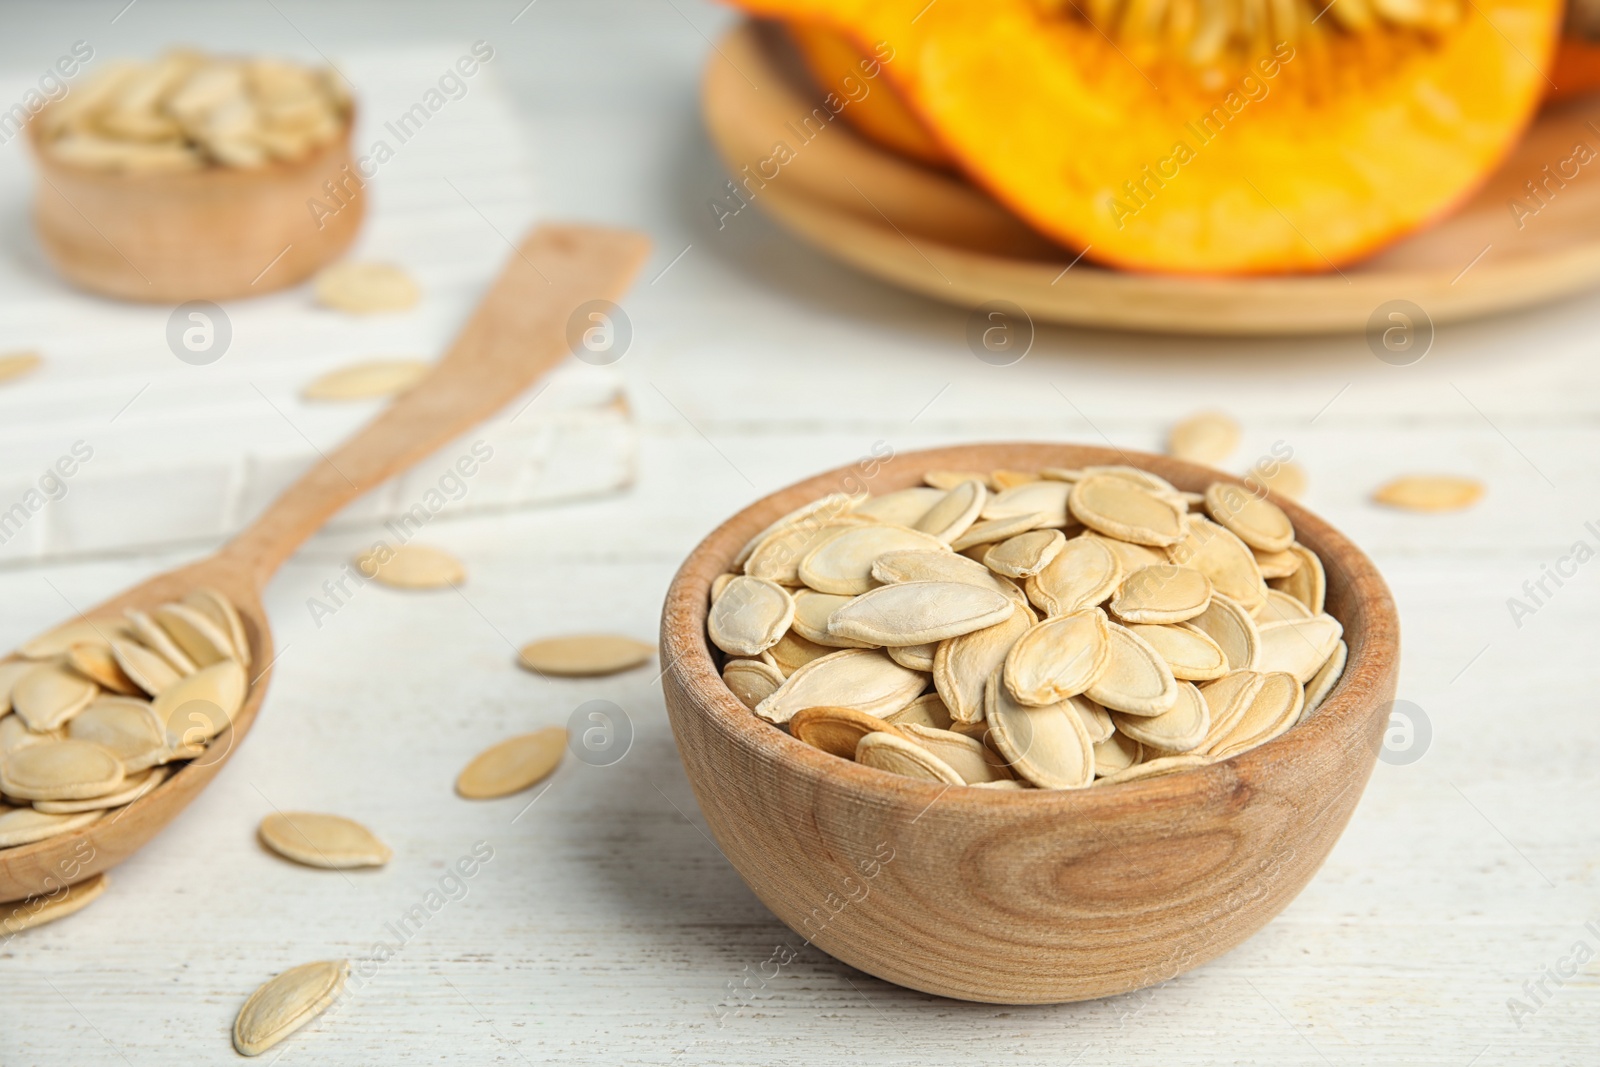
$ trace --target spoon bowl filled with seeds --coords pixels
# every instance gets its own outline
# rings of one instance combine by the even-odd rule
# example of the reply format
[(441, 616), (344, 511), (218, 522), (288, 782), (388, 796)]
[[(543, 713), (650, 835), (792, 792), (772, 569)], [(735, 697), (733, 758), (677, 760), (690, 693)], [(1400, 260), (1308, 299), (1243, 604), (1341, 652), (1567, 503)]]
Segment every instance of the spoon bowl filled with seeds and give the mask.
[(358, 233), (365, 210), (364, 179), (349, 148), (356, 105), (337, 71), (262, 57), (211, 56), (176, 50), (151, 62), (113, 61), (40, 113), (28, 128), (40, 175), (33, 212), (42, 247), (67, 280), (96, 293), (139, 301), (223, 300), (293, 286), (342, 253)]
[(911, 988), (963, 999), (1007, 1003), (1060, 1002), (1112, 995), (1162, 982), (1239, 944), (1280, 912), (1316, 872), (1346, 824), (1379, 752), (1396, 683), (1398, 624), (1391, 595), (1370, 559), (1324, 521), (1261, 486), (1183, 460), (1100, 448), (1021, 443), (964, 446), (893, 456), (822, 474), (764, 498), (725, 522), (691, 553), (667, 594), (661, 644), (667, 710), (692, 786), (720, 847), (758, 896), (797, 933), (850, 965)]
[[(126, 858), (150, 839), (208, 784), (255, 721), (276, 656), (261, 591), (281, 563), (344, 504), (431, 454), (501, 408), (569, 353), (565, 325), (575, 309), (594, 299), (617, 299), (646, 254), (648, 242), (636, 233), (595, 227), (550, 225), (538, 227), (522, 241), (449, 350), (420, 385), (399, 397), (351, 439), (330, 452), (215, 555), (143, 582), (0, 657), (0, 901), (56, 899), (68, 886), (90, 879)], [(298, 860), (294, 839), (312, 827), (328, 840), (329, 816), (298, 814), (298, 827), (264, 829), (262, 838)], [(346, 865), (382, 863), (387, 846), (335, 828)], [(386, 565), (415, 557), (416, 545), (404, 545), (365, 557), (362, 573), (381, 580)]]

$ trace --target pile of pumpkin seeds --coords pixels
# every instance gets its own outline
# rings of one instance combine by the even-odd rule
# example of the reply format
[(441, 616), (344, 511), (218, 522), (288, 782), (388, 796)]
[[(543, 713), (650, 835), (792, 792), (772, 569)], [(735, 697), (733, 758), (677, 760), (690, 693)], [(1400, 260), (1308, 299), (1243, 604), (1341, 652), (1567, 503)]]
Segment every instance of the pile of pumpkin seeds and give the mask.
[(347, 129), (352, 111), (352, 101), (337, 72), (266, 58), (241, 59), (207, 56), (191, 51), (175, 51), (153, 62), (120, 61), (112, 63), (41, 113), (39, 120), (42, 150), (62, 163), (113, 173), (144, 174), (190, 171), (206, 167), (255, 168), (305, 159)]
[(239, 614), (224, 594), (204, 588), (148, 612), (129, 608), (122, 619), (78, 619), (28, 642), (0, 664), (0, 848), (20, 846), (79, 829), (146, 794), (161, 783), (174, 763), (199, 757), (243, 705), (248, 689), (249, 645)]
[(1275, 738), (1311, 714), (1335, 687), (1348, 655), (1340, 623), (1323, 610), (1326, 587), (1322, 560), (1298, 542), (1287, 514), (1264, 496), (1232, 482), (1215, 482), (1202, 494), (1188, 493), (1135, 466), (1106, 466), (1038, 471), (928, 471), (924, 485), (880, 495), (832, 494), (791, 512), (753, 539), (714, 583), (707, 628), (729, 690), (759, 717), (826, 751), (880, 769), (957, 786), (1070, 789), (1150, 777), (1229, 758)]

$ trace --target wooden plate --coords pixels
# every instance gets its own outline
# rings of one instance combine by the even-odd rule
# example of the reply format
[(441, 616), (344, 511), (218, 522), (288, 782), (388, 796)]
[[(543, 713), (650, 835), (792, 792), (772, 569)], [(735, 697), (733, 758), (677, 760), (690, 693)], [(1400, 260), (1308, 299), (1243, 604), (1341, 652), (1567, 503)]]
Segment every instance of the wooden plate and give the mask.
[(1600, 284), (1600, 96), (1546, 110), (1479, 193), (1450, 218), (1360, 264), (1325, 274), (1238, 278), (1155, 275), (1100, 268), (1035, 233), (996, 202), (955, 175), (910, 163), (859, 138), (826, 107), (776, 30), (748, 22), (727, 33), (713, 53), (703, 79), (703, 107), (711, 137), (728, 166), (733, 182), (712, 206), (721, 226), (736, 225), (737, 213), (758, 206), (803, 239), (868, 274), (949, 303), (971, 308), (990, 300), (1011, 301), (1037, 320), (1128, 329), (1219, 334), (1298, 334), (1354, 331), (1391, 326), (1384, 304), (1411, 301), (1435, 324), (1519, 308), (1569, 295)]

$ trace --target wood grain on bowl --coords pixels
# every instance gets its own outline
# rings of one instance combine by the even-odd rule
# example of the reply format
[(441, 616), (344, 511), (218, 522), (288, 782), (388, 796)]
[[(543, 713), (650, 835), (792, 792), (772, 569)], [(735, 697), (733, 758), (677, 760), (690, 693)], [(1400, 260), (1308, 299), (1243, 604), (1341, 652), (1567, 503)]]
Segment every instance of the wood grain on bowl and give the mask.
[(895, 456), (868, 479), (854, 466), (822, 474), (760, 500), (724, 523), (691, 553), (669, 589), (662, 622), (663, 685), (671, 723), (690, 781), (720, 847), (760, 899), (801, 936), (854, 967), (901, 985), (960, 999), (1008, 1003), (1063, 1002), (1122, 993), (1166, 980), (1237, 946), (1282, 910), (1315, 874), (1347, 822), (1376, 759), (1396, 683), (1399, 629), (1392, 597), (1373, 564), (1347, 539), (1304, 509), (1280, 498), (1302, 541), (1326, 561), (1328, 610), (1342, 622), (1350, 651), (1344, 678), (1315, 716), (1273, 741), (1229, 760), (1164, 777), (1081, 790), (1002, 791), (925, 782), (881, 772), (814, 749), (752, 715), (722, 683), (704, 632), (710, 587), (750, 537), (793, 508), (837, 490), (884, 492), (919, 484), (924, 470), (1037, 469), (1132, 462), (1194, 492), (1225, 475), (1171, 458), (1076, 446), (1020, 443), (963, 446)]
[[(35, 226), (47, 258), (70, 283), (97, 294), (145, 302), (218, 301), (262, 294), (297, 284), (343, 253), (358, 233), (368, 201), (349, 146), (353, 119), (340, 136), (301, 161), (246, 169), (211, 167), (185, 172), (133, 175), (108, 172), (61, 163), (33, 144), (38, 177), (34, 206)], [(328, 210), (313, 212), (312, 201)]]

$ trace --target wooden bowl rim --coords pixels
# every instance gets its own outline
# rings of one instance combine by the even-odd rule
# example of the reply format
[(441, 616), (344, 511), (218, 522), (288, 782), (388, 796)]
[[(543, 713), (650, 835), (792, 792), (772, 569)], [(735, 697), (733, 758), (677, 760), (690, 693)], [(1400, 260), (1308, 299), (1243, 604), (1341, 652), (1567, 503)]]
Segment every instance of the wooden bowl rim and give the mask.
[[(721, 523), (691, 551), (672, 580), (665, 600), (662, 645), (663, 674), (674, 673), (699, 714), (748, 751), (815, 779), (828, 778), (837, 789), (857, 792), (876, 805), (924, 811), (936, 801), (969, 814), (986, 805), (989, 811), (1022, 813), (1021, 805), (1054, 805), (1061, 814), (1092, 815), (1129, 807), (1201, 801), (1233, 792), (1287, 764), (1323, 762), (1320, 749), (1351, 737), (1352, 727), (1375, 712), (1360, 695), (1381, 691), (1398, 666), (1399, 626), (1394, 600), (1375, 564), (1343, 534), (1295, 502), (1272, 494), (1271, 499), (1288, 513), (1299, 537), (1308, 534), (1329, 573), (1337, 571), (1350, 586), (1352, 612), (1363, 629), (1345, 628), (1349, 658), (1339, 682), (1312, 717), (1265, 744), (1217, 762), (1148, 779), (1074, 790), (999, 790), (941, 785), (867, 767), (812, 747), (759, 718), (732, 694), (716, 669), (705, 629), (711, 582), (750, 538), (793, 508), (775, 503), (778, 496), (804, 488), (810, 500), (836, 490), (858, 467), (854, 464), (826, 471), (767, 494)], [(1170, 457), (1118, 449), (1060, 443), (1018, 441), (974, 443), (896, 454), (884, 464), (915, 472), (934, 469), (987, 470), (1000, 465), (980, 458), (983, 453), (1000, 450), (1060, 450), (1069, 459), (1039, 466), (1134, 465), (1195, 491), (1216, 480), (1244, 485), (1243, 478)], [(879, 491), (903, 487), (886, 483)]]
[[(99, 181), (105, 186), (139, 191), (160, 190), (179, 190), (220, 181), (238, 183), (267, 182), (314, 169), (330, 157), (341, 153), (349, 155), (359, 107), (352, 97), (341, 131), (305, 157), (295, 161), (272, 160), (262, 167), (248, 168), (209, 164), (196, 170), (140, 174), (127, 174), (69, 163), (53, 158), (41, 144), (42, 132), (38, 119), (48, 111), (47, 106), (27, 123), (27, 139), (34, 161), (41, 171), (88, 181)], [(363, 184), (371, 180), (357, 171), (357, 176)]]

